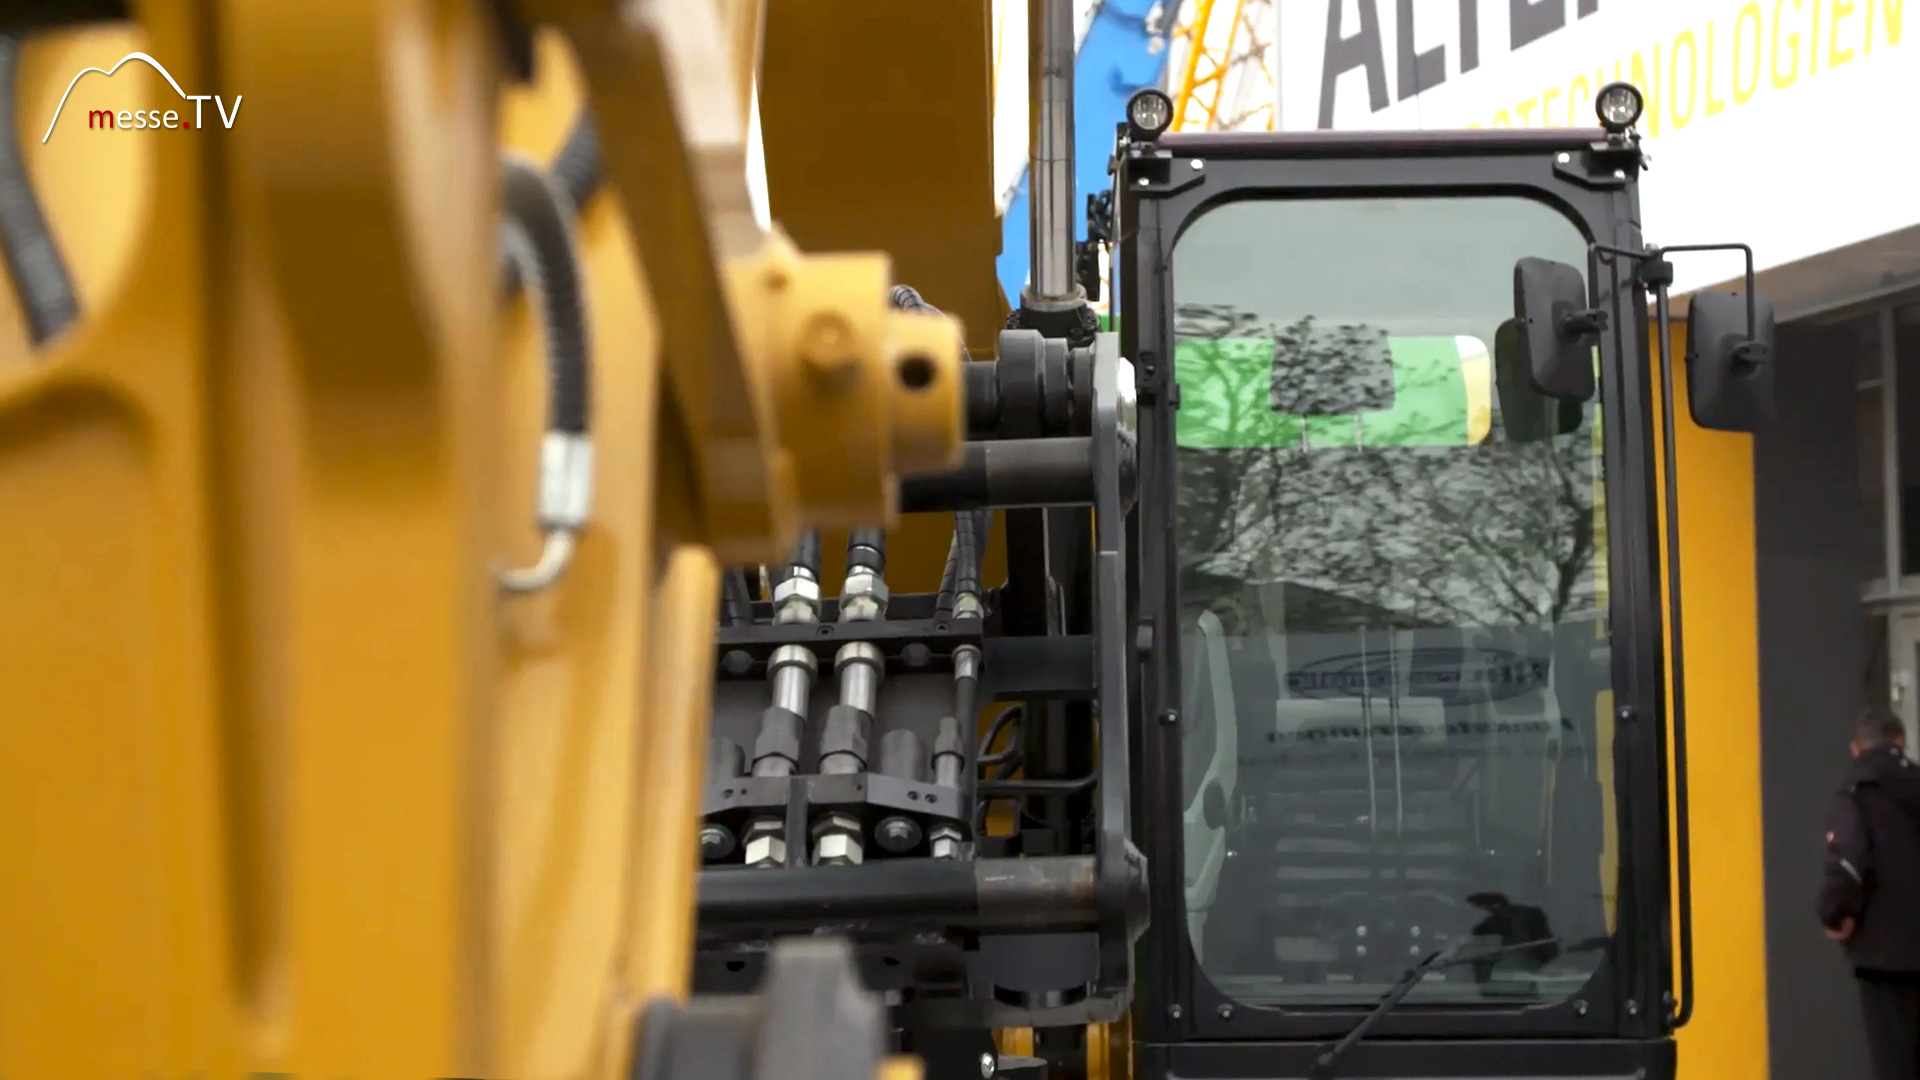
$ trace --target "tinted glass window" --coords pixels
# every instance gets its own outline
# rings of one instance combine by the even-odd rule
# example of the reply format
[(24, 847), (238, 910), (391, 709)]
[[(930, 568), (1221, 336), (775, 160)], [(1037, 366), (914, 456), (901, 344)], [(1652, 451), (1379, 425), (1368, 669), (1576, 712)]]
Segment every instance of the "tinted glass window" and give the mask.
[(1222, 990), (1252, 1005), (1338, 1003), (1375, 998), (1425, 952), (1468, 941), (1507, 947), (1495, 960), (1431, 974), (1410, 1001), (1510, 1003), (1568, 997), (1591, 976), (1612, 919), (1611, 729), (1596, 713), (1608, 690), (1604, 497), (1597, 404), (1560, 409), (1505, 377), (1490, 353), (1512, 311), (1514, 261), (1534, 255), (1585, 267), (1586, 240), (1572, 222), (1545, 205), (1519, 198), (1244, 201), (1214, 209), (1188, 227), (1175, 251), (1179, 559), (1184, 710), (1185, 873), (1191, 938), (1205, 972)]

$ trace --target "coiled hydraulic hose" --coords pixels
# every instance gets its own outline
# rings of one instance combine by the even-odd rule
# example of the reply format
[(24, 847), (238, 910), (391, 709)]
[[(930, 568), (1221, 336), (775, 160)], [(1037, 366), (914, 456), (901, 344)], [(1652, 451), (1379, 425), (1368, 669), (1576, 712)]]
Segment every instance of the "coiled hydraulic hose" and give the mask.
[(38, 347), (55, 337), (75, 321), (80, 310), (73, 280), (56, 244), (32, 184), (18, 140), (15, 119), (18, 42), (12, 36), (0, 35), (0, 250), (27, 321), (32, 342)]
[(558, 182), (533, 163), (510, 157), (503, 162), (503, 248), (522, 280), (534, 285), (541, 297), (549, 380), (547, 430), (542, 445), (538, 517), (545, 544), (538, 560), (532, 567), (501, 571), (497, 576), (502, 590), (517, 593), (539, 591), (555, 582), (570, 562), (576, 537), (587, 523), (592, 501), (593, 455), (589, 432), (589, 388), (591, 379), (584, 300), (573, 229), (573, 207)]

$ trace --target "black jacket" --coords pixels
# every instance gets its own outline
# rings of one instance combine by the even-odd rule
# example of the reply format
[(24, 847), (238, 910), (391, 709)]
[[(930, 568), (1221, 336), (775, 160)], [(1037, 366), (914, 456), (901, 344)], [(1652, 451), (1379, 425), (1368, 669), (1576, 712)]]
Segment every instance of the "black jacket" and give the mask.
[(1818, 910), (1823, 925), (1836, 928), (1848, 916), (1855, 920), (1856, 930), (1845, 946), (1855, 969), (1920, 973), (1920, 769), (1897, 747), (1887, 747), (1862, 754), (1854, 763), (1846, 784), (1832, 796), (1829, 812), (1825, 875)]

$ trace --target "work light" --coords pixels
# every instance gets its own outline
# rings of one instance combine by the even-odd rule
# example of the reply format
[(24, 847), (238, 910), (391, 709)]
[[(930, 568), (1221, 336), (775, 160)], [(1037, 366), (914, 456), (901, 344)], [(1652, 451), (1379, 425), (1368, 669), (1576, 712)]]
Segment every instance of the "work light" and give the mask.
[(1128, 121), (1134, 138), (1145, 141), (1157, 138), (1171, 124), (1173, 109), (1171, 99), (1164, 93), (1156, 89), (1147, 88), (1136, 92), (1129, 100), (1126, 111)]
[(1644, 103), (1642, 93), (1628, 82), (1614, 82), (1602, 88), (1595, 100), (1596, 112), (1603, 127), (1610, 132), (1618, 134), (1629, 129), (1642, 114)]

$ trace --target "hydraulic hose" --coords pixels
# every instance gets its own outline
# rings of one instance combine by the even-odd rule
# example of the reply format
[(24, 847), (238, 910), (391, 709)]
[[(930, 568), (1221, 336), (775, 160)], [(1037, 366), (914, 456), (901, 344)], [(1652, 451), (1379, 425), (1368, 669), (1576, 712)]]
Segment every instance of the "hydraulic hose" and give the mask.
[(884, 572), (886, 557), (886, 535), (884, 529), (864, 528), (851, 530), (847, 545), (847, 561), (848, 569), (862, 568), (870, 570), (877, 575)]
[(745, 575), (739, 568), (730, 568), (722, 575), (721, 620), (722, 626), (737, 626), (750, 624), (752, 620), (752, 598)]
[[(954, 513), (954, 536), (950, 546), (936, 602), (936, 617), (943, 618), (952, 613), (957, 596), (964, 592), (978, 595), (980, 574), (979, 563), (980, 549), (983, 545), (988, 517), (986, 512), (963, 510)], [(890, 305), (899, 310), (939, 315), (941, 310), (930, 304), (911, 285), (897, 284), (889, 292)], [(961, 355), (963, 365), (973, 362), (970, 354), (962, 342)], [(962, 582), (971, 582), (971, 589), (961, 589)], [(965, 570), (970, 561), (973, 568), (969, 576)]]
[(986, 510), (956, 512), (955, 544), (954, 611), (957, 615), (979, 617), (984, 613), (982, 602), (982, 560), (989, 514)]
[(535, 164), (511, 157), (503, 161), (503, 248), (520, 276), (540, 292), (548, 368), (548, 410), (541, 462), (538, 518), (546, 542), (535, 566), (499, 573), (500, 587), (509, 592), (534, 592), (550, 586), (567, 568), (577, 534), (586, 526), (592, 502), (593, 456), (589, 434), (591, 374), (582, 283), (573, 228), (573, 208), (557, 183)]
[[(558, 153), (549, 171), (565, 195), (572, 211), (577, 214), (597, 190), (602, 176), (601, 146), (591, 112), (583, 108), (570, 134)], [(523, 284), (519, 263), (503, 254), (502, 276), (504, 290), (509, 297), (520, 289)]]
[(791, 571), (795, 568), (804, 569), (809, 576), (817, 581), (819, 575), (822, 555), (822, 545), (819, 533), (815, 531), (806, 531), (799, 539), (787, 567), (782, 576), (782, 580), (791, 576)]
[(550, 169), (575, 207), (583, 207), (600, 185), (602, 165), (601, 147), (596, 127), (590, 110), (584, 107)]
[(585, 309), (573, 227), (574, 210), (564, 193), (542, 169), (524, 160), (508, 158), (503, 169), (504, 246), (523, 276), (541, 291), (549, 370), (548, 430), (582, 436), (588, 429), (589, 393), (589, 366)]
[(43, 345), (71, 325), (80, 313), (75, 285), (58, 248), (28, 174), (15, 123), (16, 90), (19, 44), (12, 36), (0, 35), (0, 250), (25, 316), (33, 345)]

